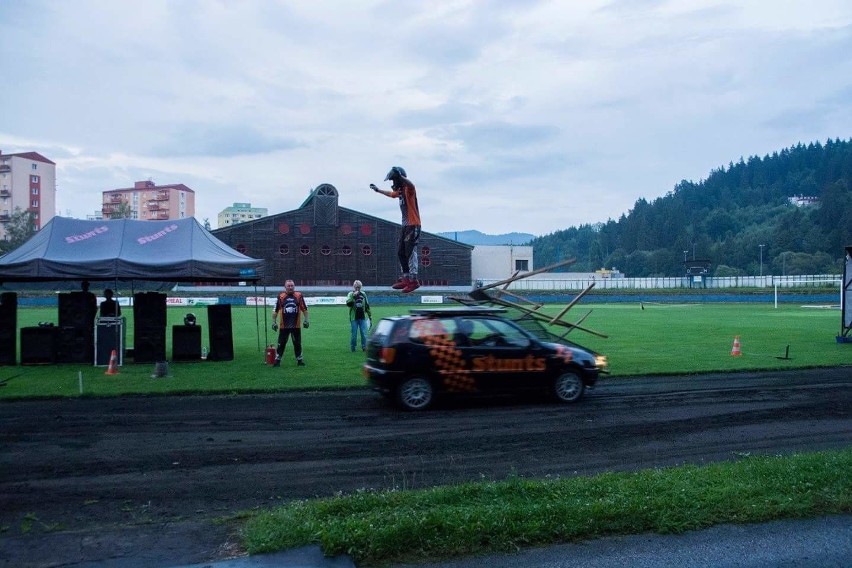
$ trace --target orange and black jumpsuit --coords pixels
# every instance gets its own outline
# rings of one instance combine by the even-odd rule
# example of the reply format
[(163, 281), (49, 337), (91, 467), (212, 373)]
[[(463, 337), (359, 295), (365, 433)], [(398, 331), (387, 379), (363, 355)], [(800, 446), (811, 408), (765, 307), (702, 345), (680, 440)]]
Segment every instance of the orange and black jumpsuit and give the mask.
[(395, 182), (389, 195), (393, 198), (398, 198), (402, 216), (402, 226), (399, 238), (397, 254), (403, 275), (408, 275), (412, 280), (417, 280), (418, 266), (417, 246), (421, 230), (421, 223), (415, 187), (413, 183), (405, 178), (399, 178), (399, 182)]

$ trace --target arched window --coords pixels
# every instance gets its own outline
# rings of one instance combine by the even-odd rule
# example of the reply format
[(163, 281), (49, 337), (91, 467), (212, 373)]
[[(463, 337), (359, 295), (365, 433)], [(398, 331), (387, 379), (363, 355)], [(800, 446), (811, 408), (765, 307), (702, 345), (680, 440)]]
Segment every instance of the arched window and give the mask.
[(311, 229), (310, 225), (307, 223), (301, 223), (299, 226), (299, 230), (302, 235), (306, 235), (310, 233)]
[(428, 257), (424, 256), (421, 260), (421, 264), (425, 267), (429, 267), (430, 266), (432, 262), (430, 257)]
[(360, 231), (361, 235), (365, 236), (369, 236), (373, 234), (373, 229), (372, 225), (368, 224), (362, 224), (360, 227)]
[(348, 235), (352, 234), (353, 230), (352, 225), (347, 223), (348, 224), (343, 224), (341, 227), (341, 231), (343, 235)]
[(341, 254), (345, 256), (349, 256), (352, 254), (352, 250), (351, 246), (347, 245), (343, 245), (341, 248)]
[(423, 257), (427, 257), (431, 255), (431, 250), (429, 246), (423, 246), (421, 249), (421, 253)]
[(290, 230), (290, 227), (288, 223), (284, 222), (278, 224), (278, 232), (281, 234), (289, 234)]
[(279, 247), (279, 254), (282, 255), (288, 255), (289, 253), (289, 246), (286, 244), (281, 244)]
[(330, 255), (332, 250), (330, 245), (324, 244), (321, 247), (321, 254), (325, 256), (326, 256)]
[(239, 253), (243, 254), (247, 254), (246, 253), (248, 249), (247, 249), (246, 245), (242, 244), (238, 244), (234, 247)]
[(306, 256), (310, 254), (310, 246), (306, 244), (303, 244), (300, 248), (300, 254)]
[(363, 245), (362, 248), (362, 254), (365, 256), (369, 256), (373, 253), (372, 248), (370, 245)]

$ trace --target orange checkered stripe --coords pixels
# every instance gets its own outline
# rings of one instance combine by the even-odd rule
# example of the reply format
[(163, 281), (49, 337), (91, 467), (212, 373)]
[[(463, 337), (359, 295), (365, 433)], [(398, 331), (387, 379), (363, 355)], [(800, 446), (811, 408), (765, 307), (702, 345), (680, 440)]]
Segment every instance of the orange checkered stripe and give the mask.
[(429, 349), (429, 353), (435, 367), (441, 376), (446, 390), (453, 392), (470, 392), (475, 390), (475, 382), (471, 376), (470, 371), (466, 366), (460, 351), (447, 333), (440, 321), (434, 320), (420, 320), (413, 324), (420, 326), (419, 334), (424, 340)]

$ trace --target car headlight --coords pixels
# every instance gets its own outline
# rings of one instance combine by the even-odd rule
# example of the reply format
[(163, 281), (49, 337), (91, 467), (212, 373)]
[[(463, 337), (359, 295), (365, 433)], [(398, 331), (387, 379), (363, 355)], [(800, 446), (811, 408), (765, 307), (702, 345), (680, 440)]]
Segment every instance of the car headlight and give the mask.
[(596, 354), (595, 357), (595, 365), (600, 369), (606, 369), (608, 366), (608, 364), (606, 356), (598, 354)]

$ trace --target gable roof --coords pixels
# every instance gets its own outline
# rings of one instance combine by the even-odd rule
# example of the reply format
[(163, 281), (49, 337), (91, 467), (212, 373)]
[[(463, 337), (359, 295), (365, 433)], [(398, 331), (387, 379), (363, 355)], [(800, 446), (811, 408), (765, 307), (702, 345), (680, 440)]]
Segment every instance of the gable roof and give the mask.
[(0, 153), (0, 158), (9, 157), (15, 157), (37, 161), (47, 163), (52, 165), (56, 165), (56, 164), (42, 155), (37, 152), (23, 152), (25, 153), (5, 154)]
[(262, 277), (264, 261), (243, 255), (216, 238), (193, 218), (163, 221), (141, 221), (128, 219), (93, 221), (54, 217), (47, 225), (20, 247), (0, 258), (0, 282), (24, 282), (70, 280), (109, 280), (113, 279), (179, 282), (257, 281)]

